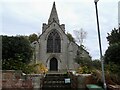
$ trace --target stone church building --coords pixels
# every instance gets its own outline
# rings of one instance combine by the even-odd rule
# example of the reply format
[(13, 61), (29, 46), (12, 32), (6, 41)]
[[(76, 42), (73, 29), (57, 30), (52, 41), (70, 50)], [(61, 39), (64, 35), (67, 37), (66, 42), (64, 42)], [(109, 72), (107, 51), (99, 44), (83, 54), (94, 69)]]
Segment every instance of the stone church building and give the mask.
[[(34, 43), (35, 49), (35, 56), (36, 62), (40, 62), (39, 61), (43, 63), (50, 71), (57, 71), (70, 69), (70, 70), (75, 68), (76, 66), (76, 64), (74, 58), (76, 57), (78, 49), (78, 45), (76, 43), (69, 41), (69, 40), (65, 32), (65, 24), (60, 24), (56, 8), (55, 2), (54, 1), (53, 6), (47, 23), (43, 23), (42, 29), (42, 33), (39, 37), (39, 40), (32, 43), (33, 45)], [(84, 52), (86, 56), (87, 54), (88, 56), (88, 52)]]

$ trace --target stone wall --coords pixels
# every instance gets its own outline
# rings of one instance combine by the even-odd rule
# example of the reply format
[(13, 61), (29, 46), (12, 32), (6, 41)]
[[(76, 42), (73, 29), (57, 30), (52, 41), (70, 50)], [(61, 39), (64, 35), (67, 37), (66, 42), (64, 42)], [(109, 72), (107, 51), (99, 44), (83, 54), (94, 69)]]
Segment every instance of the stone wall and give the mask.
[(69, 73), (70, 75), (72, 86), (72, 88), (77, 88), (79, 90), (86, 90), (87, 89), (86, 86), (88, 84), (96, 84), (97, 82), (96, 81), (91, 74), (78, 74), (74, 72), (71, 72)]
[(36, 89), (34, 90), (42, 88), (42, 83), (44, 75), (40, 74), (27, 74), (29, 75), (24, 75), (28, 81), (28, 79), (31, 79), (32, 81), (33, 88)]
[(84, 90), (88, 89), (87, 88), (86, 86), (89, 84), (92, 84), (97, 85), (98, 82), (97, 79), (94, 78), (92, 74), (78, 74), (77, 76), (78, 84), (78, 88)]
[(12, 90), (21, 89), (34, 90), (35, 88), (37, 88), (35, 89), (40, 88), (41, 80), (42, 75), (22, 75), (24, 74), (20, 71), (8, 70), (6, 71), (2, 71), (2, 89), (4, 90), (8, 89), (7, 90), (11, 89)]

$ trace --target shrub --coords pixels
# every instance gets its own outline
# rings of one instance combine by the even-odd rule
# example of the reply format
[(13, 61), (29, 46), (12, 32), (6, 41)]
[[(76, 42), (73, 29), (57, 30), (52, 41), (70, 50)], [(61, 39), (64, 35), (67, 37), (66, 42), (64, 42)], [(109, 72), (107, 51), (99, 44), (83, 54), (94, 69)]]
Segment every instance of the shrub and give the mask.
[(89, 67), (85, 66), (82, 66), (77, 69), (77, 73), (84, 74), (90, 74), (91, 73), (91, 69)]

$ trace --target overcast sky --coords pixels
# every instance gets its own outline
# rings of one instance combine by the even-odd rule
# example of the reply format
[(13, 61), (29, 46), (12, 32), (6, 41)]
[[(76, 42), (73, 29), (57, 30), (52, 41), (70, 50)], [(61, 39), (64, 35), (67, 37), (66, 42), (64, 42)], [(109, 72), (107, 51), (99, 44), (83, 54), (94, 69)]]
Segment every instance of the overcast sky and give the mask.
[[(41, 33), (42, 29), (42, 23), (47, 23), (52, 7), (54, 1), (55, 1), (58, 15), (59, 19), (61, 24), (65, 24), (66, 33), (67, 32), (71, 33), (74, 37), (74, 30), (81, 30), (79, 29), (83, 28), (83, 30), (87, 32), (87, 37), (85, 41), (84, 42), (85, 47), (86, 47), (93, 59), (99, 59), (99, 50), (97, 32), (96, 20), (96, 16), (95, 9), (94, 0), (5, 0), (3, 1), (4, 0), (0, 1), (0, 11), (1, 19), (0, 26), (1, 34), (6, 35), (28, 35), (34, 33)], [(99, 0), (98, 4), (98, 8), (100, 24), (101, 35), (102, 41), (102, 43), (103, 55), (108, 46), (108, 43), (106, 39), (107, 33), (109, 33), (114, 27), (117, 28), (118, 26), (118, 1), (120, 0)]]

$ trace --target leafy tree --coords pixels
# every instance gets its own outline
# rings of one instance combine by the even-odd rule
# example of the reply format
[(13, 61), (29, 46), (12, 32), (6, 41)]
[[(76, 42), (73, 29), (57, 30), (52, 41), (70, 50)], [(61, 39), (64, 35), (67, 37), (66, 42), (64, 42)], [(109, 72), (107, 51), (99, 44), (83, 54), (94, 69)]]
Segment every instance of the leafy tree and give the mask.
[(31, 43), (38, 40), (38, 38), (37, 34), (33, 33), (34, 34), (29, 35), (29, 40)]
[(86, 66), (90, 67), (91, 66), (91, 62), (92, 62), (91, 58), (88, 52), (84, 49), (83, 45), (82, 44), (79, 48), (79, 50), (77, 52), (77, 56), (75, 57), (75, 61), (81, 66)]
[(30, 45), (30, 42), (23, 36), (2, 36), (2, 69), (7, 70), (7, 69), (10, 70), (12, 69), (17, 70), (23, 70), (21, 69), (25, 68), (26, 64), (29, 63), (32, 55), (32, 49)]
[(104, 58), (106, 63), (105, 67), (106, 65), (106, 71), (109, 72), (110, 79), (114, 82), (118, 84), (120, 84), (119, 81), (120, 83), (119, 75), (120, 77), (120, 29), (118, 29), (114, 28), (111, 32), (110, 35), (109, 33), (107, 39), (109, 43), (109, 46), (105, 53), (105, 58)]
[(70, 33), (68, 33), (66, 34), (69, 40), (70, 41), (75, 43), (75, 39), (73, 37)]
[(105, 61), (106, 63), (113, 62), (116, 64), (119, 64), (120, 66), (120, 29), (118, 29), (114, 28), (111, 32), (110, 35), (109, 33), (107, 39), (109, 43), (109, 46), (105, 53)]
[(118, 43), (116, 43), (108, 47), (107, 51), (106, 49), (105, 57), (105, 61), (106, 63), (113, 62), (116, 64), (120, 65), (120, 42)]
[(92, 61), (92, 67), (99, 70), (101, 69), (101, 61), (97, 59), (96, 59)]
[(108, 35), (107, 39), (109, 43), (109, 45), (114, 44), (120, 42), (120, 29), (118, 29), (114, 28), (109, 35), (109, 32)]

